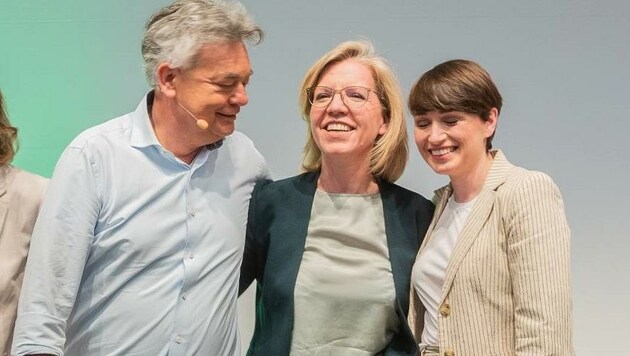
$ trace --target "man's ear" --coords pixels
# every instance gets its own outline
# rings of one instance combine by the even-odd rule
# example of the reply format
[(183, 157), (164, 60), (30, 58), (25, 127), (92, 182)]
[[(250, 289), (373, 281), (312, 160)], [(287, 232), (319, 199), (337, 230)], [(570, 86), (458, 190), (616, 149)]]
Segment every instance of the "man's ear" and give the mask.
[(178, 69), (171, 67), (169, 63), (160, 63), (156, 69), (156, 84), (158, 87), (159, 91), (168, 97), (172, 98), (176, 96), (176, 91), (174, 83), (179, 73)]

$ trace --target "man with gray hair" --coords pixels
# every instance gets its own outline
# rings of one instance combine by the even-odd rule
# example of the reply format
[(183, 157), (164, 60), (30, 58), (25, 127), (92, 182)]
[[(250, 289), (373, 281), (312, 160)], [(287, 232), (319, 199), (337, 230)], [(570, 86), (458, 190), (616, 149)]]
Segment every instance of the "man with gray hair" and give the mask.
[(67, 147), (57, 164), (34, 231), (19, 308), (12, 353), (16, 355), (240, 355), (236, 310), (239, 268), (241, 263), (249, 198), (255, 181), (268, 175), (265, 161), (247, 137), (234, 130), (236, 116), (249, 99), (245, 90), (252, 73), (245, 42), (261, 42), (262, 32), (239, 3), (209, 0), (180, 0), (160, 10), (148, 21), (142, 45), (147, 77), (153, 88), (142, 100), (136, 110), (83, 132)]

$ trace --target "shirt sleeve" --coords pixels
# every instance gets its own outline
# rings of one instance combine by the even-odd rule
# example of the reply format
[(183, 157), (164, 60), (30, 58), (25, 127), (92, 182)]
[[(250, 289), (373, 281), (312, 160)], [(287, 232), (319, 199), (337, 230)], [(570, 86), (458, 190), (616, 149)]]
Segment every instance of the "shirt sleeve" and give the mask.
[(63, 153), (56, 167), (34, 229), (18, 309), (13, 345), (12, 354), (21, 355), (40, 353), (63, 355), (63, 348), (66, 339), (65, 332), (68, 319), (73, 308), (85, 265), (94, 235), (94, 231), (100, 208), (97, 179), (94, 164), (90, 160), (85, 150), (70, 146)]
[(515, 317), (516, 355), (526, 355), (541, 354), (549, 355), (573, 355), (572, 336), (570, 269), (570, 232), (566, 219), (563, 201), (558, 188), (547, 175), (538, 172), (521, 181), (511, 196), (506, 225), (508, 240), (508, 260), (513, 286)]
[(257, 180), (273, 180), (271, 172), (265, 159), (261, 154), (260, 157), (260, 166), (259, 173), (257, 177)]

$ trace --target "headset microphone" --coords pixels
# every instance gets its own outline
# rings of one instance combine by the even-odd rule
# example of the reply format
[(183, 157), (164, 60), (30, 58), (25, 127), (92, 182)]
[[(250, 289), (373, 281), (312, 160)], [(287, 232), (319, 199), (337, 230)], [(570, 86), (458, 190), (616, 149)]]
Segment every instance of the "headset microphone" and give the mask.
[(199, 119), (194, 115), (187, 109), (176, 100), (177, 104), (187, 113), (195, 120), (196, 120), (196, 124), (199, 129), (203, 130), (207, 130), (209, 126), (208, 122), (204, 120)]

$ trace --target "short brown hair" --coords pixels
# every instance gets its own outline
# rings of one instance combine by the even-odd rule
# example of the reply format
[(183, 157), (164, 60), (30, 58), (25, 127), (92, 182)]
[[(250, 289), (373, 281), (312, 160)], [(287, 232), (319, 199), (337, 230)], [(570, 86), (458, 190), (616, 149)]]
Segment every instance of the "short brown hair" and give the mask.
[(0, 165), (4, 165), (11, 162), (17, 150), (17, 128), (12, 126), (9, 121), (5, 106), (3, 97), (0, 91)]
[[(499, 114), (502, 106), (502, 97), (488, 72), (478, 64), (470, 60), (456, 59), (444, 62), (436, 66), (422, 75), (413, 87), (409, 95), (408, 106), (412, 115), (422, 115), (432, 111), (444, 112), (453, 111), (459, 111), (478, 115), (483, 121), (488, 120), (491, 109), (496, 108)], [(492, 148), (494, 133), (486, 140), (486, 146), (488, 150)]]
[(382, 107), (384, 120), (388, 125), (386, 133), (377, 139), (370, 156), (370, 172), (376, 177), (389, 182), (394, 182), (403, 174), (406, 165), (408, 155), (407, 136), (403, 100), (399, 85), (394, 72), (385, 59), (375, 54), (373, 46), (370, 42), (364, 40), (343, 42), (320, 58), (307, 72), (301, 84), (299, 103), (302, 115), (309, 125), (302, 163), (302, 167), (305, 171), (316, 172), (321, 169), (321, 151), (313, 139), (310, 124), (310, 115), (311, 105), (308, 99), (307, 89), (311, 88), (317, 85), (324, 71), (332, 65), (351, 59), (363, 64), (371, 70)]

